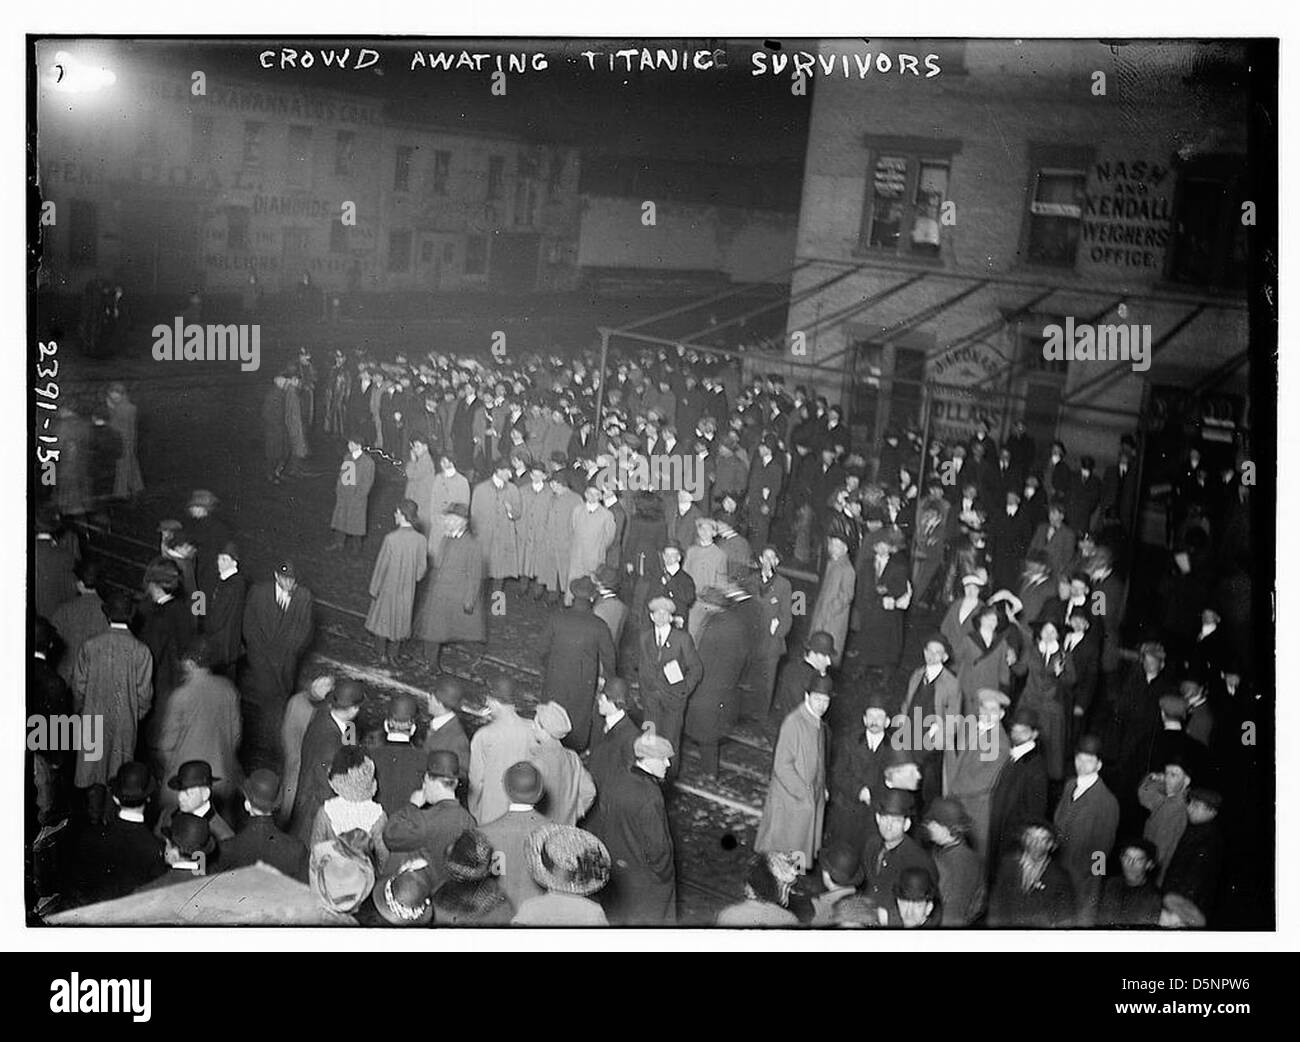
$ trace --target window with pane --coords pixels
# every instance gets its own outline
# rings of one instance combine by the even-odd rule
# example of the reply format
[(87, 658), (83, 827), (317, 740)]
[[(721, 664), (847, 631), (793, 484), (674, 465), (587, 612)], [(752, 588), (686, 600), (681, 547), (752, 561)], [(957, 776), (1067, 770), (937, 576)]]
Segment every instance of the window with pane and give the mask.
[(395, 191), (406, 191), (409, 187), (414, 148), (410, 146), (398, 146), (396, 150), (395, 170), (393, 187)]
[(412, 249), (412, 234), (410, 230), (394, 230), (389, 233), (388, 264), (388, 272), (405, 272), (410, 270)]
[(908, 159), (904, 156), (880, 155), (873, 165), (871, 181), (872, 201), (870, 212), (867, 245), (874, 247), (897, 248), (901, 232), (905, 207), (908, 169)]
[(1181, 173), (1169, 260), (1169, 277), (1175, 281), (1196, 286), (1239, 289), (1244, 287), (1249, 265), (1245, 226), (1241, 222), (1241, 197), (1238, 176), (1231, 168), (1231, 161), (1221, 160), (1212, 164), (1191, 165)]
[(1030, 208), (1030, 220), (1027, 252), (1030, 263), (1059, 267), (1071, 267), (1075, 265), (1083, 213), (1086, 179), (1085, 171), (1077, 169), (1041, 168), (1036, 172)]
[(487, 201), (498, 201), (504, 198), (504, 183), (505, 161), (504, 157), (498, 156), (493, 156), (489, 158), (487, 177)]
[(249, 121), (244, 123), (243, 165), (248, 168), (260, 169), (263, 164), (266, 126), (265, 122)]
[(860, 248), (890, 251), (906, 255), (938, 258), (941, 254), (944, 203), (948, 200), (951, 163), (947, 155), (930, 155), (914, 150), (878, 148), (870, 161), (863, 225), (860, 236)]
[(336, 176), (351, 176), (354, 171), (356, 136), (354, 131), (341, 130), (336, 133), (334, 172)]
[(451, 152), (443, 150), (433, 152), (432, 185), (431, 183), (432, 194), (439, 196), (444, 196), (448, 194)]
[(288, 137), (288, 182), (290, 186), (301, 187), (309, 185), (311, 180), (311, 150), (312, 128), (308, 126), (290, 125)]

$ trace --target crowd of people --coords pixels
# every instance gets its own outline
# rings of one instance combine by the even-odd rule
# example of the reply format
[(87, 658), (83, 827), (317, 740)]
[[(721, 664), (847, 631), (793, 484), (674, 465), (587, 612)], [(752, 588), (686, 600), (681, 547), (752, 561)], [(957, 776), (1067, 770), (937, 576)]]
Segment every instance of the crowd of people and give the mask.
[[(1251, 679), (1249, 495), (1233, 460), (1213, 473), (1197, 448), (1169, 476), (1167, 570), (1150, 598), (1128, 596), (1143, 489), (1133, 436), (1104, 467), (1058, 442), (1040, 447), (1018, 422), (1000, 447), (984, 422), (967, 441), (925, 441), (917, 430), (887, 430), (880, 445), (855, 444), (839, 407), (775, 374), (742, 380), (736, 367), (679, 347), (612, 358), (604, 388), (592, 355), (487, 361), (442, 353), (382, 360), (340, 351), (319, 375), (307, 351), (273, 379), (262, 404), (267, 482), (309, 480), (308, 458), (338, 451), (330, 553), (375, 553), (365, 626), (384, 665), (418, 660), (440, 677), (420, 699), (399, 694), (358, 733), (368, 690), (354, 679), (324, 675), (300, 686), (300, 665), (313, 637), (313, 599), (291, 559), (278, 562), (269, 581), (250, 585), (213, 492), (196, 490), (183, 521), (165, 521), (139, 595), (100, 594), (96, 568), (52, 504), (38, 516), (35, 662), (29, 711), (102, 715), (103, 756), (31, 754), (39, 848), (55, 843), (76, 809), (61, 886), (67, 901), (106, 900), (194, 871), (230, 871), (261, 860), (310, 885), (331, 910), (389, 924), (670, 925), (677, 921), (676, 861), (664, 794), (688, 757), (716, 778), (725, 744), (738, 727), (767, 732), (775, 753), (743, 900), (718, 915), (718, 925), (986, 926), (1196, 926), (1216, 922), (1227, 852), (1220, 817), (1256, 766), (1240, 726), (1258, 713)], [(445, 645), (486, 643), (494, 604), (548, 604), (538, 642), (541, 694), (531, 710), (508, 679), (480, 700), (442, 670)], [(402, 485), (390, 528), (373, 547), (372, 492), (385, 481)]]

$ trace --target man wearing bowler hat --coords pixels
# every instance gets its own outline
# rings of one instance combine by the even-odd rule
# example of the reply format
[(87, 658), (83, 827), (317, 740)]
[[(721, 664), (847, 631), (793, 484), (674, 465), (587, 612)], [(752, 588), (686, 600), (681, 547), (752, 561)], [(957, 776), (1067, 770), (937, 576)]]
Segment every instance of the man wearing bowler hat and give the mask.
[(884, 693), (876, 691), (868, 693), (859, 726), (842, 735), (832, 735), (836, 739), (831, 746), (828, 774), (831, 795), (827, 817), (827, 842), (844, 844), (860, 851), (868, 836), (876, 830), (871, 801), (884, 785), (884, 770), (891, 748), (892, 731)]
[(1076, 925), (1092, 927), (1096, 922), (1104, 877), (1110, 872), (1109, 864), (1119, 822), (1119, 804), (1100, 775), (1102, 743), (1098, 736), (1086, 735), (1079, 740), (1074, 758), (1075, 775), (1066, 781), (1053, 818), (1059, 842), (1058, 861), (1070, 876), (1078, 904)]
[(941, 905), (940, 894), (934, 874), (928, 869), (920, 867), (910, 867), (903, 870), (893, 888), (893, 907), (889, 909), (889, 925), (908, 929), (938, 927), (941, 923)]
[(279, 766), (281, 725), (285, 705), (295, 688), (299, 660), (311, 640), (314, 628), (312, 592), (299, 583), (294, 563), (284, 559), (275, 566), (272, 581), (257, 584), (249, 593), (244, 611), (243, 634), (246, 647), (246, 662), (240, 683), (244, 719), (242, 751), (245, 770)]
[(336, 682), (323, 705), (314, 714), (303, 737), (299, 776), (289, 830), (306, 844), (309, 840), (317, 813), (326, 801), (335, 795), (329, 784), (329, 770), (335, 753), (345, 744), (357, 745), (355, 720), (366, 697), (365, 689), (355, 680), (348, 678)]
[(164, 859), (168, 867), (166, 873), (138, 888), (137, 893), (158, 889), (182, 882), (191, 881), (195, 876), (210, 875), (210, 863), (214, 861), (218, 850), (217, 840), (212, 835), (207, 821), (200, 817), (186, 813), (177, 813), (164, 834), (165, 842)]
[(894, 888), (906, 868), (922, 868), (929, 872), (932, 878), (937, 878), (937, 870), (932, 859), (915, 839), (908, 835), (915, 809), (915, 799), (912, 793), (895, 789), (885, 789), (874, 806), (877, 831), (865, 844), (862, 857), (865, 879), (861, 890), (882, 906), (889, 906), (894, 901)]
[(578, 576), (571, 581), (572, 605), (562, 611), (549, 613), (539, 644), (544, 671), (542, 701), (559, 703), (569, 715), (572, 727), (564, 742), (567, 747), (579, 753), (589, 746), (595, 697), (599, 676), (612, 677), (615, 672), (615, 649), (610, 631), (606, 623), (593, 614), (592, 604), (596, 591), (595, 585), (585, 576)]
[(367, 750), (375, 765), (375, 775), (378, 789), (376, 798), (390, 818), (409, 801), (412, 792), (420, 788), (429, 754), (414, 743), (417, 720), (417, 707), (415, 697), (403, 691), (392, 697), (383, 725), (383, 742)]
[(782, 718), (802, 703), (805, 694), (809, 689), (814, 676), (825, 676), (836, 656), (836, 649), (833, 637), (826, 632), (812, 632), (806, 641), (803, 658), (796, 662), (789, 662), (782, 673), (773, 709)]
[(846, 845), (838, 844), (822, 850), (819, 861), (823, 891), (812, 898), (813, 916), (811, 926), (828, 926), (834, 923), (835, 907), (840, 901), (857, 893), (857, 888), (862, 884), (864, 877), (861, 867), (861, 850)]
[(437, 568), (432, 578), (424, 584), (413, 626), (413, 637), (423, 642), (425, 662), (431, 670), (438, 671), (442, 646), (448, 643), (486, 643), (487, 627), (483, 593), (484, 561), (479, 542), (469, 527), (467, 506), (462, 503), (451, 503), (443, 516), (443, 535), (435, 560)]
[(242, 829), (222, 846), (221, 869), (229, 870), (263, 862), (292, 878), (304, 883), (308, 881), (308, 850), (302, 841), (277, 827), (274, 816), (279, 804), (280, 779), (274, 772), (260, 768), (243, 781), (244, 807), (248, 817)]
[(145, 823), (146, 806), (154, 790), (154, 782), (148, 766), (137, 762), (125, 762), (119, 767), (108, 787), (116, 812), (103, 826), (88, 822), (79, 833), (70, 867), (73, 873), (71, 888), (76, 897), (86, 904), (125, 896), (166, 871), (162, 844)]
[(218, 812), (212, 798), (215, 784), (222, 779), (213, 776), (210, 764), (201, 760), (192, 760), (181, 764), (174, 775), (167, 782), (167, 787), (176, 794), (177, 806), (165, 808), (154, 831), (160, 836), (168, 835), (166, 831), (177, 811), (199, 817), (207, 823), (213, 838), (219, 842), (224, 842), (234, 837), (234, 830)]
[(826, 730), (822, 723), (834, 694), (830, 677), (814, 677), (802, 705), (789, 713), (782, 725), (776, 744), (771, 775), (762, 817), (755, 839), (754, 850), (760, 853), (771, 851), (794, 851), (802, 857), (802, 871), (809, 872), (821, 847), (826, 799)]
[(544, 794), (544, 783), (541, 773), (532, 763), (521, 761), (510, 766), (504, 773), (502, 782), (510, 802), (505, 813), (481, 826), (481, 831), (493, 847), (493, 873), (499, 876), (503, 888), (516, 910), (526, 899), (543, 895), (545, 891), (534, 879), (530, 871), (527, 854), (529, 838), (536, 829), (549, 823), (549, 819), (535, 808)]
[(937, 885), (942, 912), (941, 921), (943, 926), (964, 927), (971, 925), (983, 912), (987, 893), (984, 866), (979, 856), (966, 841), (972, 820), (958, 801), (943, 796), (933, 801), (927, 810), (924, 823), (932, 845), (930, 851), (938, 870)]
[[(996, 849), (990, 854), (998, 826), (1000, 810), (998, 787), (1011, 762), (1011, 742), (1001, 724), (1010, 698), (996, 689), (986, 688), (978, 690), (976, 698), (978, 709), (975, 738), (973, 747), (945, 756), (945, 795), (958, 800), (971, 817), (970, 841), (973, 849), (982, 857), (997, 859)], [(1040, 801), (1042, 813), (1046, 814), (1046, 779), (1044, 771)]]
[(391, 853), (390, 864), (418, 854), (428, 862), (428, 871), (434, 890), (445, 880), (445, 857), (447, 849), (464, 830), (475, 828), (474, 818), (463, 808), (456, 795), (461, 769), (456, 753), (436, 751), (428, 755), (421, 786), (408, 794), (406, 803), (389, 818), (383, 833), (384, 842)]

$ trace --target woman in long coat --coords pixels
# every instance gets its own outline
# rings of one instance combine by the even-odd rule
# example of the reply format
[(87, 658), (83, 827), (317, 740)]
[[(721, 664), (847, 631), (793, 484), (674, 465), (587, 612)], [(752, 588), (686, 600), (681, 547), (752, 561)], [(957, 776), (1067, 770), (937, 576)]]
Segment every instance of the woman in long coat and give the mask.
[(856, 580), (853, 566), (847, 556), (847, 547), (839, 537), (833, 536), (827, 540), (832, 548), (821, 583), (809, 626), (809, 633), (828, 632), (834, 639), (835, 655), (832, 664), (838, 664), (844, 653)]
[(115, 382), (108, 391), (107, 400), (109, 415), (109, 424), (121, 438), (121, 454), (118, 458), (112, 496), (117, 499), (132, 499), (145, 489), (137, 456), (137, 407), (130, 399), (123, 384)]
[(865, 559), (864, 573), (857, 576), (859, 666), (891, 669), (896, 668), (902, 656), (904, 615), (911, 601), (912, 590), (907, 563), (899, 552), (901, 544), (899, 536), (891, 531), (883, 530), (874, 537), (873, 555)]
[(1039, 718), (1039, 744), (1043, 751), (1049, 780), (1058, 783), (1066, 778), (1067, 740), (1067, 722), (1063, 686), (1067, 688), (1076, 680), (1072, 659), (1062, 651), (1055, 622), (1045, 621), (1039, 626), (1035, 643), (1024, 650), (1028, 676), (1018, 705), (1036, 710)]
[(728, 734), (739, 718), (740, 706), (739, 682), (748, 661), (752, 636), (741, 613), (721, 593), (705, 593), (703, 600), (713, 603), (702, 623), (697, 648), (703, 669), (702, 680), (689, 698), (684, 721), (683, 735), (700, 745), (706, 771), (717, 774), (719, 741)]
[(495, 582), (516, 577), (519, 573), (519, 554), (517, 524), (522, 512), (522, 501), (517, 486), (499, 473), (474, 486), (470, 509), (472, 527), (484, 554), (487, 577)]
[(381, 641), (381, 655), (387, 655), (386, 641), (403, 641), (410, 636), (412, 613), (417, 584), (424, 578), (428, 563), (427, 539), (413, 526), (418, 519), (418, 510), (412, 501), (404, 500), (396, 507), (397, 528), (385, 537), (373, 571), (369, 591), (372, 601), (364, 627)]

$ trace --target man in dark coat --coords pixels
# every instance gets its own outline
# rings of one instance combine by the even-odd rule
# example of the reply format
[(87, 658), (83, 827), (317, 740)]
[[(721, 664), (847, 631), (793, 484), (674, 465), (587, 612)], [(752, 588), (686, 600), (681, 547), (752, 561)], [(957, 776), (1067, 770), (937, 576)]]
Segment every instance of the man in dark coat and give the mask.
[(294, 691), (299, 661), (313, 634), (313, 594), (299, 583), (293, 563), (286, 560), (276, 565), (273, 581), (257, 584), (249, 593), (243, 619), (243, 633), (247, 657), (240, 686), (243, 699), (244, 737), (242, 755), (246, 771), (261, 766), (277, 766), (279, 761), (281, 726), (285, 703)]
[(614, 677), (615, 651), (609, 627), (591, 611), (596, 588), (589, 578), (579, 575), (569, 586), (574, 599), (571, 606), (558, 613), (550, 612), (539, 644), (544, 672), (542, 701), (556, 701), (569, 713), (572, 729), (563, 744), (579, 753), (589, 746), (598, 677)]
[(844, 728), (842, 736), (837, 734), (831, 746), (828, 776), (831, 796), (827, 815), (826, 846), (843, 845), (860, 852), (875, 828), (872, 794), (883, 790), (884, 772), (893, 733), (882, 692), (875, 691), (868, 694), (860, 726), (853, 729)]
[(1092, 456), (1085, 455), (1080, 458), (1080, 467), (1065, 496), (1066, 514), (1066, 524), (1077, 533), (1091, 530), (1093, 518), (1102, 499), (1102, 481), (1096, 471), (1096, 463)]
[(882, 906), (890, 906), (894, 897), (894, 888), (907, 868), (922, 868), (929, 872), (931, 879), (938, 880), (938, 871), (932, 858), (908, 832), (912, 825), (912, 814), (916, 812), (914, 795), (904, 790), (884, 788), (873, 804), (877, 830), (864, 843), (862, 862), (865, 878), (861, 891)]
[(1164, 649), (1159, 643), (1149, 642), (1141, 645), (1139, 662), (1131, 666), (1122, 686), (1108, 705), (1103, 740), (1105, 778), (1109, 787), (1119, 800), (1121, 808), (1121, 827), (1126, 834), (1137, 829), (1142, 821), (1136, 795), (1138, 786), (1149, 768), (1151, 755), (1161, 727), (1159, 704), (1162, 696), (1178, 693), (1166, 672)]
[(1101, 741), (1094, 736), (1086, 735), (1080, 739), (1074, 759), (1075, 776), (1066, 780), (1054, 817), (1054, 824), (1060, 845), (1059, 862), (1071, 877), (1076, 900), (1076, 925), (1083, 927), (1095, 925), (1100, 904), (1102, 875), (1098, 873), (1098, 867), (1107, 865), (1111, 856), (1119, 820), (1119, 804), (1100, 777)]
[(435, 560), (437, 567), (432, 578), (425, 582), (413, 624), (412, 637), (423, 642), (425, 663), (434, 671), (438, 671), (442, 646), (448, 643), (486, 643), (487, 627), (483, 593), (484, 562), (479, 541), (470, 531), (468, 524), (468, 505), (457, 502), (449, 505), (443, 517), (443, 537), (437, 548)]
[(647, 610), (648, 603), (658, 597), (666, 597), (674, 603), (678, 614), (684, 621), (696, 599), (695, 582), (682, 566), (683, 556), (682, 544), (670, 539), (662, 548), (653, 562), (647, 565), (647, 574), (638, 584), (632, 609), (633, 625), (639, 633), (650, 626)]
[(188, 507), (189, 518), (185, 521), (185, 533), (195, 549), (195, 576), (197, 589), (208, 591), (217, 580), (218, 566), (217, 558), (230, 539), (228, 528), (214, 515), (219, 501), (210, 490), (198, 489), (192, 493)]
[(166, 713), (166, 705), (171, 693), (181, 682), (180, 656), (193, 639), (196, 620), (189, 601), (180, 591), (180, 572), (173, 563), (164, 561), (151, 564), (146, 570), (144, 580), (146, 595), (138, 606), (134, 626), (139, 638), (149, 649), (153, 657), (154, 698), (150, 717), (145, 728), (145, 745), (151, 750), (157, 750), (160, 725)]
[(994, 589), (1014, 589), (1018, 586), (1019, 576), (1035, 530), (1028, 510), (1022, 509), (1021, 496), (1017, 491), (1007, 492), (1002, 509), (992, 511), (988, 520), (988, 529), (992, 542), (992, 579)]
[(460, 682), (453, 677), (443, 676), (436, 681), (432, 690), (425, 696), (430, 719), (423, 738), (422, 747), (427, 754), (440, 750), (456, 753), (462, 772), (462, 790), (468, 798), (468, 769), (470, 761), (470, 741), (457, 714), (465, 699), (464, 691)]
[(766, 720), (771, 710), (779, 663), (787, 652), (787, 639), (792, 627), (792, 590), (789, 580), (775, 571), (781, 560), (775, 547), (767, 546), (759, 554), (759, 572), (756, 578), (759, 629), (744, 682), (745, 690), (742, 702), (742, 718), (759, 724)]
[(390, 819), (397, 811), (408, 803), (413, 793), (422, 786), (428, 755), (426, 751), (414, 743), (417, 717), (416, 699), (411, 695), (404, 692), (393, 695), (384, 721), (382, 743), (371, 746), (368, 753), (375, 765), (375, 776), (378, 788), (376, 798)]
[(631, 701), (627, 682), (621, 677), (607, 678), (596, 698), (597, 719), (593, 723), (591, 745), (587, 768), (596, 786), (596, 801), (586, 814), (588, 820), (596, 814), (602, 788), (611, 778), (631, 767), (635, 760), (633, 745), (641, 732), (626, 712)]
[[(772, 712), (782, 718), (801, 704), (814, 676), (825, 676), (835, 656), (836, 649), (831, 635), (824, 632), (817, 632), (809, 635), (805, 644), (803, 657), (797, 662), (789, 662), (782, 672)], [(833, 730), (840, 724), (840, 717), (836, 713), (833, 699), (827, 722)]]
[[(639, 645), (638, 677), (640, 696), (646, 720), (654, 722), (657, 730), (675, 750), (679, 748), (687, 702), (702, 678), (703, 670), (694, 642), (688, 632), (673, 625), (673, 618), (679, 614), (678, 606), (666, 597), (656, 597), (648, 604), (652, 625), (641, 634)], [(676, 763), (667, 768), (674, 778), (676, 774)]]
[(701, 625), (697, 650), (702, 668), (702, 676), (699, 684), (690, 696), (683, 725), (683, 736), (698, 744), (704, 773), (716, 778), (719, 765), (719, 746), (739, 718), (740, 708), (739, 683), (748, 661), (753, 635), (739, 605), (721, 590), (705, 590), (702, 599), (711, 608)]
[(1073, 925), (1076, 903), (1069, 875), (1052, 857), (1056, 842), (1052, 826), (1045, 821), (1031, 822), (1023, 827), (1016, 849), (1004, 856), (999, 864), (990, 893), (987, 923), (990, 927), (1033, 929), (1069, 927)]
[(304, 842), (308, 841), (319, 810), (334, 794), (329, 782), (329, 771), (335, 753), (345, 744), (357, 745), (355, 720), (367, 695), (357, 680), (345, 679), (336, 683), (326, 704), (317, 709), (303, 737), (300, 772), (289, 830)]
[(1045, 759), (1037, 744), (1036, 714), (1030, 709), (1017, 713), (1011, 727), (1010, 738), (1012, 744), (1010, 758), (999, 774), (990, 798), (989, 834), (986, 862), (991, 879), (1002, 858), (1017, 848), (1022, 830), (1026, 822), (1045, 819), (1047, 812), (1047, 794), (1048, 782)]
[(643, 734), (634, 741), (634, 764), (607, 777), (596, 806), (586, 820), (588, 829), (605, 843), (612, 861), (610, 880), (600, 897), (611, 925), (623, 926), (675, 925), (676, 903), (674, 848), (661, 788), (675, 750), (668, 741), (655, 733), (654, 725), (647, 720)]
[(1194, 786), (1189, 790), (1187, 802), (1187, 825), (1171, 857), (1163, 879), (1164, 893), (1178, 894), (1189, 900), (1212, 921), (1219, 894), (1219, 885), (1226, 858), (1226, 837), (1216, 818), (1223, 802), (1220, 793), (1206, 787)]
[(240, 551), (234, 543), (227, 543), (216, 557), (217, 575), (215, 582), (207, 589), (205, 611), (200, 620), (211, 649), (213, 672), (231, 676), (241, 655), (243, 639), (242, 628), (249, 587), (248, 579), (238, 570)]
[(287, 390), (287, 380), (282, 376), (276, 376), (268, 389), (262, 405), (261, 417), (263, 426), (266, 475), (269, 481), (276, 484), (280, 482), (282, 473), (290, 457), (289, 437), (285, 419), (285, 395), (292, 392)]
[(146, 805), (155, 785), (150, 770), (145, 764), (134, 762), (122, 763), (108, 787), (116, 810), (103, 825), (87, 823), (76, 839), (69, 869), (72, 876), (70, 888), (77, 898), (87, 903), (110, 900), (125, 896), (166, 872), (162, 845), (145, 822)]
[(307, 882), (309, 858), (306, 844), (297, 837), (281, 831), (276, 825), (274, 815), (279, 803), (280, 779), (274, 772), (259, 768), (244, 781), (244, 808), (249, 817), (235, 836), (221, 845), (221, 868), (226, 871), (263, 862), (300, 882)]
[(446, 850), (463, 831), (476, 828), (475, 820), (456, 797), (462, 767), (455, 753), (437, 751), (427, 756), (421, 785), (388, 820), (383, 833), (385, 843), (398, 863), (405, 859), (402, 855), (418, 854), (430, 862), (426, 871), (434, 889), (446, 880)]

